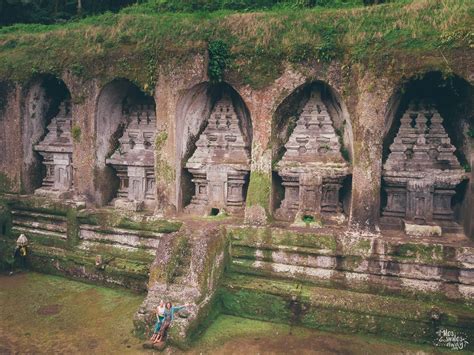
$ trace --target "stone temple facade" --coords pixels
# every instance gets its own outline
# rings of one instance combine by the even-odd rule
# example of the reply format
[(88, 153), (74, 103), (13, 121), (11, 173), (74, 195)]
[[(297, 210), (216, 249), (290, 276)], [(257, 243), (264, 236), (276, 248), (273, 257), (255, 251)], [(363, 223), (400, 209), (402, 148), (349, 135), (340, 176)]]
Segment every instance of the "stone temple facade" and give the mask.
[(156, 117), (155, 110), (153, 105), (133, 105), (129, 111), (124, 111), (128, 124), (123, 135), (119, 140), (119, 146), (105, 162), (111, 166), (116, 170), (120, 183), (116, 198), (113, 203), (117, 207), (137, 211), (147, 208), (152, 208), (155, 203), (155, 187), (154, 156), (156, 121)]
[(34, 146), (34, 150), (40, 154), (43, 158), (43, 163), (46, 169), (46, 174), (42, 182), (42, 186), (34, 192), (35, 194), (59, 197), (67, 197), (72, 190), (73, 186), (73, 164), (72, 160), (73, 144), (71, 134), (72, 122), (72, 118), (69, 101), (63, 101), (60, 105), (58, 114), (53, 118), (47, 127), (48, 132), (43, 140), (38, 144)]
[(344, 178), (350, 174), (350, 168), (348, 164), (343, 158), (340, 150), (341, 146), (330, 116), (322, 99), (319, 91), (313, 91), (301, 114), (298, 119), (296, 126), (285, 146), (286, 152), (276, 168), (277, 173), (282, 177), (285, 194), (281, 206), (276, 212), (277, 219), (290, 220), (307, 215), (319, 219), (324, 215), (331, 217), (336, 216), (342, 212), (342, 207), (339, 201), (339, 194)]
[(245, 202), (244, 189), (250, 169), (249, 145), (244, 138), (239, 122), (239, 118), (229, 97), (225, 96), (215, 104), (208, 120), (207, 125), (197, 141), (195, 151), (184, 167), (194, 176), (192, 180), (195, 185), (195, 194), (186, 209), (189, 212), (207, 215), (214, 209), (215, 212), (224, 210), (231, 213), (238, 213), (243, 212)]
[(454, 154), (455, 148), (451, 143), (450, 139), (443, 126), (443, 119), (433, 105), (424, 101), (410, 103), (408, 108), (401, 118), (401, 125), (390, 149), (390, 153), (383, 170), (383, 180), (387, 197), (387, 204), (382, 213), (386, 220), (391, 221), (404, 220), (406, 230), (409, 225), (432, 225), (439, 224), (443, 221), (450, 222), (454, 221), (453, 211), (451, 207), (451, 200), (455, 193), (455, 188), (463, 179), (467, 179), (467, 175)]

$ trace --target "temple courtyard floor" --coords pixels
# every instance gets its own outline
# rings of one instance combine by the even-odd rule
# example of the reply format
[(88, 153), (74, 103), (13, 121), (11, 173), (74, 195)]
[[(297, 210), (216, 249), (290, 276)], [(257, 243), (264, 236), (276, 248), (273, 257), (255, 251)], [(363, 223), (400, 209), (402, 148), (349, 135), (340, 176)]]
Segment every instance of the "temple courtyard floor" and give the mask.
[[(12, 276), (0, 275), (0, 354), (49, 353), (73, 353), (120, 354), (153, 353), (142, 348), (142, 342), (133, 335), (133, 316), (145, 296), (122, 290), (100, 287), (58, 277), (34, 273), (17, 273)], [(454, 353), (448, 349), (403, 343), (372, 337), (331, 333), (306, 329), (282, 324), (264, 322), (224, 315), (220, 315), (188, 351), (166, 348), (165, 353), (182, 354), (373, 354), (429, 354)]]

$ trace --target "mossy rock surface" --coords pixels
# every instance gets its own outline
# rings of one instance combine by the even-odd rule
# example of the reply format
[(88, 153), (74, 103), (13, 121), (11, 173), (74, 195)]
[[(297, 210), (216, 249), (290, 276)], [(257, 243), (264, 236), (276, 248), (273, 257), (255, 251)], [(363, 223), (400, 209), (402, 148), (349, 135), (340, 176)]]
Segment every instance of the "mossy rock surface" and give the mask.
[[(474, 334), (474, 308), (468, 305), (444, 302), (427, 302), (399, 297), (384, 296), (350, 291), (326, 288), (296, 282), (249, 276), (228, 274), (220, 291), (224, 313), (268, 321), (300, 324), (306, 327), (351, 332), (374, 333), (390, 337), (420, 342), (427, 342), (432, 339), (435, 330), (441, 327), (456, 329), (465, 333), (471, 338)], [(439, 321), (434, 321), (432, 317), (433, 312), (441, 313)]]

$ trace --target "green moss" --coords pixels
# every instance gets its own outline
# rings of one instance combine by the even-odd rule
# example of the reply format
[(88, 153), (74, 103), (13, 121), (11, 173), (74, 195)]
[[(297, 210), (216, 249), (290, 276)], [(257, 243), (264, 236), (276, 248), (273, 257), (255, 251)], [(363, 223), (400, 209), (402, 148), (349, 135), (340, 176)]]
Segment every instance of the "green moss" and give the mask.
[(249, 186), (247, 193), (247, 206), (255, 206), (255, 205), (263, 207), (267, 211), (267, 215), (270, 215), (269, 211), (271, 192), (271, 188), (272, 184), (270, 175), (266, 173), (257, 171), (252, 171), (250, 175), (250, 179)]
[(13, 183), (9, 177), (5, 174), (1, 172), (0, 173), (0, 193), (5, 192), (10, 192), (13, 187)]
[[(182, 223), (177, 221), (159, 220), (147, 220), (143, 219), (138, 221), (130, 218), (125, 215), (120, 211), (107, 209), (101, 209), (103, 210), (85, 211), (79, 212), (77, 216), (80, 222), (84, 224), (89, 224), (102, 226), (104, 232), (109, 232), (111, 227), (113, 227), (141, 231), (140, 236), (147, 237), (153, 237), (153, 233), (147, 233), (145, 232), (164, 233), (170, 233), (178, 231), (181, 227)], [(141, 217), (138, 213), (137, 218)]]
[(165, 279), (167, 284), (173, 283), (177, 277), (184, 275), (188, 270), (190, 263), (191, 250), (188, 238), (184, 234), (179, 236), (175, 243), (171, 252), (171, 256), (166, 266), (166, 270), (165, 271), (166, 275)]
[(67, 219), (67, 238), (68, 246), (71, 248), (79, 244), (80, 238), (80, 225), (77, 216), (77, 210), (72, 208), (67, 211), (66, 217)]
[(174, 168), (168, 163), (168, 159), (164, 155), (163, 150), (168, 138), (168, 133), (165, 129), (156, 135), (155, 144), (155, 169), (158, 180), (163, 182), (167, 184), (172, 184), (175, 180), (175, 176), (176, 176)]
[(71, 129), (71, 135), (73, 139), (73, 141), (77, 143), (80, 142), (81, 138), (81, 128), (79, 126), (75, 125), (73, 125), (73, 127)]
[(306, 233), (275, 228), (253, 227), (235, 228), (229, 227), (227, 230), (229, 236), (233, 243), (251, 246), (256, 246), (257, 244), (263, 247), (277, 246), (282, 245), (306, 248), (329, 250), (335, 252), (337, 245), (335, 236), (310, 232), (306, 232)]
[(413, 259), (428, 263), (431, 263), (443, 261), (443, 247), (440, 245), (413, 244), (413, 243), (404, 243), (397, 246), (394, 251), (389, 254), (399, 258), (404, 259)]
[[(471, 335), (474, 322), (472, 315), (472, 307), (466, 306), (460, 307), (452, 304), (440, 302), (433, 304), (410, 299), (359, 293), (343, 290), (330, 289), (298, 284), (290, 281), (275, 280), (268, 277), (262, 278), (230, 274), (226, 279), (221, 290), (223, 307), (223, 311), (227, 314), (237, 315), (250, 318), (290, 324), (296, 322), (307, 327), (340, 331), (356, 331), (380, 334), (384, 336), (420, 342), (433, 340), (433, 327), (430, 314), (434, 306), (443, 314), (436, 327), (455, 327)], [(297, 299), (301, 307), (291, 306), (291, 301)]]

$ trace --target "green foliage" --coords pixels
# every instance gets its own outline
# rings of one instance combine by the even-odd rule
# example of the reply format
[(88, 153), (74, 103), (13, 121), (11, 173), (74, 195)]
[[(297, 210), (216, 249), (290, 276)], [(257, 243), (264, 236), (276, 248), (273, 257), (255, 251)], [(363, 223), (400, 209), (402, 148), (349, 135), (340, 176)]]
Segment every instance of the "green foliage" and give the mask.
[(474, 138), (474, 129), (472, 128), (470, 129), (469, 129), (467, 133), (469, 137)]
[(210, 42), (208, 46), (209, 59), (208, 70), (208, 74), (209, 78), (212, 83), (218, 83), (223, 81), (224, 72), (230, 63), (230, 54), (229, 49), (227, 44), (221, 40), (216, 40)]
[(0, 25), (7, 25), (17, 23), (48, 23), (61, 22), (83, 16), (100, 13), (107, 11), (116, 11), (125, 6), (135, 3), (142, 2), (135, 0), (103, 0), (99, 1), (93, 0), (55, 0), (51, 1), (37, 0), (0, 0)]
[[(94, 78), (106, 83), (115, 77), (124, 77), (151, 91), (154, 89), (156, 62), (163, 68), (175, 68), (188, 62), (197, 54), (202, 55), (216, 45), (217, 58), (210, 63), (212, 76), (218, 81), (224, 73), (237, 83), (250, 85), (254, 88), (264, 87), (280, 76), (286, 63), (323, 62), (338, 60), (344, 65), (363, 63), (366, 68), (385, 70), (391, 63), (403, 62), (407, 71), (418, 63), (407, 58), (430, 58), (430, 68), (442, 67), (451, 60), (452, 50), (472, 47), (469, 25), (474, 4), (467, 0), (426, 1), (414, 3), (408, 0), (402, 0), (379, 6), (364, 7), (360, 1), (325, 1), (325, 7), (303, 8), (299, 2), (278, 2), (266, 11), (237, 13), (232, 8), (235, 1), (214, 0), (222, 10), (213, 12), (171, 13), (160, 7), (164, 4), (192, 4), (194, 1), (153, 1), (129, 7), (117, 14), (107, 13), (61, 24), (43, 25), (39, 24), (17, 25), (0, 28), (0, 78), (27, 82), (34, 73), (61, 73), (67, 69), (86, 79)], [(228, 61), (232, 57), (232, 66)]]

